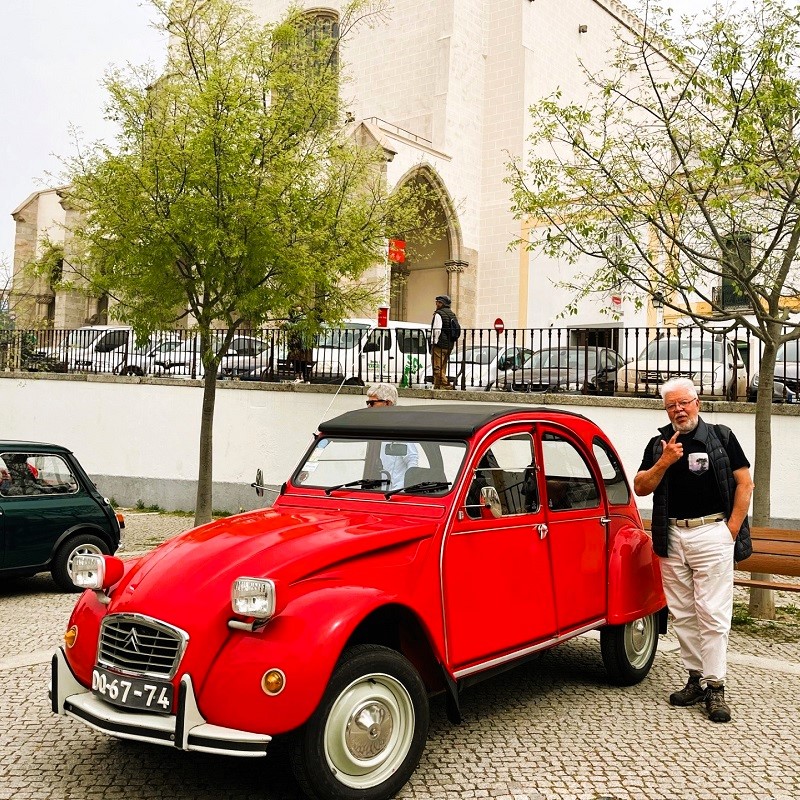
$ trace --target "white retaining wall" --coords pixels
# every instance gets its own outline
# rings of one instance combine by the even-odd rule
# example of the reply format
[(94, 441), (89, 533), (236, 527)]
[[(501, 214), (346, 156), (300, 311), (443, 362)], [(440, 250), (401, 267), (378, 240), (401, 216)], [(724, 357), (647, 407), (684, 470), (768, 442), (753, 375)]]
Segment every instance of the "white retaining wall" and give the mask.
[[(202, 388), (201, 382), (70, 375), (61, 376), (25, 375), (0, 375), (0, 438), (55, 442), (71, 448), (103, 493), (127, 507), (141, 502), (171, 510), (192, 510), (195, 501)], [(265, 483), (277, 487), (284, 481), (303, 454), (320, 420), (364, 406), (365, 390), (346, 387), (336, 394), (336, 387), (219, 382), (214, 427), (214, 509), (236, 511), (270, 504), (273, 494), (259, 500), (250, 486), (258, 466), (263, 469)], [(585, 414), (607, 432), (618, 451), (629, 478), (637, 471), (646, 442), (667, 419), (658, 401), (625, 398), (527, 397), (521, 395), (418, 391), (401, 392), (401, 403), (411, 405), (447, 402), (511, 402), (530, 399), (539, 406), (543, 400), (560, 399), (554, 406)], [(773, 418), (772, 516), (777, 525), (800, 520), (800, 493), (796, 489), (800, 472), (800, 406), (775, 407)], [(735, 432), (752, 462), (754, 455), (754, 407), (748, 404), (706, 403), (702, 413), (707, 422), (728, 424)], [(650, 498), (641, 498), (639, 507), (649, 515)]]

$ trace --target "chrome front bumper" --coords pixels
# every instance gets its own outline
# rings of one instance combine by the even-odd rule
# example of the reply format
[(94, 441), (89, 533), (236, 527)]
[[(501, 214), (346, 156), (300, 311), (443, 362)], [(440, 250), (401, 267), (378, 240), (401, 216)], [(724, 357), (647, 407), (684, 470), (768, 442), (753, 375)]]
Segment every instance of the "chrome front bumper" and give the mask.
[(176, 714), (167, 716), (119, 709), (99, 699), (78, 682), (66, 660), (62, 647), (53, 654), (50, 695), (53, 713), (70, 716), (103, 733), (116, 737), (178, 748), (182, 750), (243, 757), (264, 757), (272, 736), (217, 726), (207, 723), (199, 712), (190, 675), (183, 675), (178, 688), (178, 705)]

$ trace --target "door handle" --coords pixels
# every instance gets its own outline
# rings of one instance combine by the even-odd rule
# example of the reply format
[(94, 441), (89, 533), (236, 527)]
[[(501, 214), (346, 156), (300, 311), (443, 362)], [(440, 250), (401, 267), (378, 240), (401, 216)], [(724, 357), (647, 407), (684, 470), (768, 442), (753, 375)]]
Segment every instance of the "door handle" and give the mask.
[(539, 535), (540, 540), (543, 540), (547, 535), (549, 530), (547, 524), (537, 524), (533, 526), (537, 531)]
[(612, 518), (608, 517), (600, 517), (599, 520), (600, 524), (606, 525), (610, 523)]

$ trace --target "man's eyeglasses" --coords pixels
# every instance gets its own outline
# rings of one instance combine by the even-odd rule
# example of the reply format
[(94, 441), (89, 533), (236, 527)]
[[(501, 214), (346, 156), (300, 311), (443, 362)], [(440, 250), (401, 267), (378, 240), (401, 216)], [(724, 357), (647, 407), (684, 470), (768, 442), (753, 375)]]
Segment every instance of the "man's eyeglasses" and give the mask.
[(689, 399), (672, 402), (664, 406), (667, 412), (673, 412), (679, 409), (685, 409), (697, 400), (697, 398), (693, 398)]
[(374, 399), (370, 399), (366, 400), (366, 402), (367, 407), (372, 407), (376, 405), (376, 404), (388, 402), (384, 400)]

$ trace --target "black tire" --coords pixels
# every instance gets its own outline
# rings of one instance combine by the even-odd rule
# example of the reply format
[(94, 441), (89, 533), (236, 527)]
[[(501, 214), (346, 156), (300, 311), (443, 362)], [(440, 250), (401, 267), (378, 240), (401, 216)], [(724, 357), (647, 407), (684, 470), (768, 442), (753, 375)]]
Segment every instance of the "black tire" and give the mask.
[(386, 800), (394, 796), (404, 785), (417, 767), (426, 743), (429, 720), (428, 696), (420, 676), (410, 662), (398, 652), (382, 646), (368, 644), (355, 646), (345, 651), (335, 669), (318, 708), (294, 739), (291, 757), (293, 771), (302, 790), (315, 800)]
[(352, 377), (345, 380), (344, 383), (345, 386), (353, 386), (362, 387), (365, 385), (364, 381), (360, 378), (356, 377)]
[(658, 640), (658, 622), (656, 614), (633, 621), (623, 625), (607, 626), (600, 630), (601, 651), (604, 664), (610, 680), (614, 685), (629, 686), (641, 682), (649, 672), (655, 657)]
[(54, 556), (51, 566), (51, 572), (53, 579), (59, 588), (68, 592), (79, 592), (83, 590), (74, 585), (70, 576), (69, 568), (76, 554), (111, 554), (108, 546), (100, 537), (89, 534), (78, 534), (64, 542)]
[(140, 377), (144, 376), (144, 372), (141, 368), (133, 366), (127, 366), (122, 369), (121, 374), (127, 376), (135, 376)]

